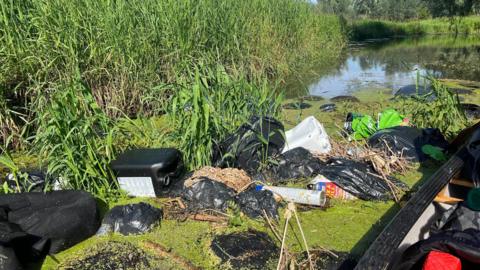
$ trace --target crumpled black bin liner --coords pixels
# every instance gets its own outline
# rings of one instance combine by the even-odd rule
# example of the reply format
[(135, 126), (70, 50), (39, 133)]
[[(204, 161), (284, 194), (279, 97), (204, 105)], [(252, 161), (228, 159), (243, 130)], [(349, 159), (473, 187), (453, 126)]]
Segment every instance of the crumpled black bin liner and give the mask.
[(236, 203), (245, 214), (252, 218), (257, 218), (263, 216), (263, 211), (264, 209), (269, 217), (278, 218), (278, 205), (273, 196), (273, 193), (269, 191), (256, 191), (254, 187), (252, 187), (236, 195), (236, 191), (224, 184), (204, 177), (203, 179), (185, 190), (182, 195), (182, 199), (186, 202), (187, 206), (190, 211), (207, 210), (216, 210), (224, 212), (227, 210), (229, 201)]
[(427, 144), (439, 147), (446, 150), (450, 146), (438, 129), (429, 128), (427, 129), (421, 129), (405, 126), (398, 126), (392, 128), (380, 130), (371, 136), (368, 140), (368, 145), (374, 148), (381, 149), (388, 152), (388, 149), (392, 150), (395, 154), (400, 155), (412, 161), (421, 162), (427, 159), (427, 155), (422, 152), (422, 147)]
[(253, 179), (262, 181), (268, 179), (275, 184), (284, 184), (289, 180), (303, 178), (315, 177), (325, 165), (321, 160), (313, 156), (311, 152), (306, 149), (301, 147), (297, 147), (286, 152), (280, 155), (276, 158), (274, 163), (261, 173), (256, 175)]
[(224, 184), (219, 182), (205, 178), (200, 181), (185, 189), (182, 195), (182, 199), (184, 199), (186, 203), (188, 208), (192, 210), (199, 210), (212, 209), (222, 211), (226, 211), (228, 207), (228, 201), (233, 201), (233, 197), (235, 196), (235, 191)]
[[(376, 172), (370, 164), (362, 162), (340, 158), (333, 158), (327, 162), (327, 164), (320, 171), (321, 174), (344, 190), (361, 199), (366, 200), (387, 200), (393, 198), (389, 185), (383, 178), (376, 176)], [(390, 177), (387, 179), (401, 189), (407, 189), (408, 187), (404, 183)]]
[(464, 230), (471, 229), (480, 230), (480, 211), (476, 211), (469, 208), (464, 202), (456, 204), (443, 213), (441, 217), (434, 223), (430, 229), (430, 232), (434, 234), (449, 230), (463, 231)]
[(0, 245), (2, 249), (0, 256), (6, 254), (9, 259), (4, 261), (0, 261), (0, 270), (10, 264), (16, 264), (15, 258), (11, 256), (12, 249), (21, 264), (29, 262), (38, 261), (48, 254), (55, 254), (72, 246), (95, 234), (99, 226), (98, 211), (95, 199), (88, 193), (81, 191), (55, 191), (47, 193), (32, 193), (10, 194), (0, 196)]
[(269, 217), (278, 218), (278, 205), (274, 198), (273, 193), (268, 190), (256, 190), (255, 187), (250, 187), (250, 188), (240, 193), (236, 198), (237, 202), (244, 213), (251, 218), (256, 218), (264, 216), (263, 209), (268, 216)]
[(214, 166), (223, 168), (228, 167), (233, 167), (242, 169), (246, 171), (251, 175), (257, 173), (262, 161), (266, 158), (280, 154), (285, 144), (283, 124), (274, 118), (253, 116), (248, 122), (239, 127), (236, 131), (214, 147), (212, 162)]
[(123, 235), (140, 234), (147, 232), (160, 222), (162, 215), (162, 210), (154, 207), (149, 204), (141, 202), (141, 203), (116, 206), (107, 212), (97, 233), (97, 235), (104, 235), (113, 232), (119, 233)]

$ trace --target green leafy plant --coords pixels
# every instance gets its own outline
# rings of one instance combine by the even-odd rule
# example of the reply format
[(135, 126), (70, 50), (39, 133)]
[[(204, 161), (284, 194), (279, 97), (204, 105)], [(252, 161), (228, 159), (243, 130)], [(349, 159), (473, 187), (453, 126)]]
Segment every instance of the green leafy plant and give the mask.
[(34, 148), (44, 159), (49, 173), (61, 179), (61, 183), (65, 188), (82, 189), (97, 195), (116, 192), (116, 184), (113, 173), (109, 167), (109, 163), (114, 157), (116, 150), (113, 140), (113, 135), (116, 130), (95, 101), (89, 88), (79, 81), (74, 81), (68, 84), (59, 86), (50, 98), (43, 110), (38, 112), (37, 124), (38, 128), (36, 136), (33, 138)]
[(428, 94), (402, 98), (401, 107), (405, 115), (410, 115), (413, 123), (417, 126), (424, 128), (438, 128), (445, 136), (450, 137), (454, 136), (458, 131), (466, 127), (468, 123), (464, 112), (460, 104), (458, 94), (454, 93), (439, 81), (432, 77), (427, 78), (431, 85), (431, 90)]

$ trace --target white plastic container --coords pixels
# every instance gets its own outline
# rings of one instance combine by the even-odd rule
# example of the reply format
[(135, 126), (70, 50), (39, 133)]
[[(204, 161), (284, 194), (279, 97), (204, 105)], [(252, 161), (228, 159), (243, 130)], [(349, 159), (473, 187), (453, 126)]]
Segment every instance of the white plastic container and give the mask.
[(283, 152), (293, 149), (297, 147), (302, 147), (308, 150), (313, 153), (328, 153), (331, 149), (331, 145), (329, 141), (329, 138), (324, 128), (318, 120), (313, 116), (309, 116), (296, 126), (292, 129), (285, 132), (286, 138), (286, 143)]
[(324, 191), (312, 190), (285, 187), (265, 186), (257, 186), (257, 190), (268, 190), (272, 191), (276, 195), (282, 197), (285, 201), (303, 204), (320, 206), (324, 206), (326, 202), (326, 196)]

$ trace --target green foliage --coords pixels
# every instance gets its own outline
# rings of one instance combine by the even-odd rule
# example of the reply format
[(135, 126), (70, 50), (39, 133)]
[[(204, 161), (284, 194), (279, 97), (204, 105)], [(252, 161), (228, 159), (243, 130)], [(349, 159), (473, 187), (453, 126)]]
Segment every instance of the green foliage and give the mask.
[(35, 147), (32, 151), (37, 151), (47, 165), (48, 173), (61, 179), (60, 184), (65, 188), (81, 189), (91, 192), (101, 198), (106, 199), (110, 193), (115, 193), (116, 186), (113, 174), (108, 165), (114, 157), (116, 151), (113, 136), (116, 130), (112, 128), (109, 120), (96, 103), (89, 89), (79, 81), (74, 81), (66, 85), (60, 85), (47, 102), (43, 110), (39, 111), (36, 121), (38, 129), (33, 141)]
[(172, 100), (169, 112), (172, 122), (173, 129), (171, 133), (172, 137), (179, 138), (180, 143), (179, 148), (183, 151), (185, 160), (190, 170), (210, 164), (213, 143), (220, 140), (240, 125), (248, 120), (251, 115), (264, 115), (277, 116), (283, 97), (271, 89), (266, 82), (257, 85), (253, 84), (242, 78), (233, 78), (227, 74), (221, 65), (214, 70), (197, 67), (192, 73), (191, 78), (186, 78), (180, 83), (181, 89)]
[[(150, 110), (161, 99), (166, 100), (169, 96), (156, 86), (166, 83), (173, 83), (190, 66), (201, 63), (211, 67), (220, 62), (230, 74), (241, 74), (247, 78), (282, 78), (294, 70), (297, 64), (305, 60), (309, 61), (338, 54), (345, 43), (339, 19), (334, 16), (318, 14), (307, 1), (287, 0), (208, 0), (204, 1), (188, 0), (103, 1), (89, 0), (82, 1), (58, 0), (37, 1), (33, 0), (17, 1), (3, 0), (0, 10), (0, 85), (9, 91), (19, 88), (28, 90), (29, 95), (39, 95), (53, 83), (68, 81), (79, 70), (82, 78), (92, 90), (101, 107), (110, 116), (120, 116), (119, 111), (109, 109), (115, 107), (130, 115), (138, 113), (155, 113), (157, 108)], [(144, 97), (157, 95), (156, 101)]]
[(355, 40), (360, 40), (376, 38), (396, 37), (407, 36), (415, 36), (431, 34), (480, 34), (480, 17), (476, 16), (469, 16), (471, 17), (455, 18), (442, 18), (419, 20), (415, 21), (399, 22), (380, 20), (365, 19), (352, 22), (350, 26), (351, 38)]
[(431, 84), (431, 92), (425, 95), (411, 97), (403, 99), (401, 106), (405, 115), (410, 115), (413, 124), (422, 128), (437, 128), (447, 137), (452, 137), (459, 131), (467, 126), (467, 119), (463, 110), (461, 107), (459, 98), (457, 94), (450, 91), (447, 87), (437, 80), (433, 78), (428, 78)]

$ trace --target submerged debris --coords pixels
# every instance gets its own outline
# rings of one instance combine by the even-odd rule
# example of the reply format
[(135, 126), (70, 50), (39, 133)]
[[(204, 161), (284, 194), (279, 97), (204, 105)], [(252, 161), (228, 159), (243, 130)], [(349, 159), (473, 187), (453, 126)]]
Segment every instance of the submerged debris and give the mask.
[(250, 230), (246, 232), (240, 232), (224, 235), (218, 235), (212, 240), (211, 247), (216, 256), (221, 257), (222, 263), (229, 263), (233, 269), (265, 269), (269, 260), (273, 258), (278, 253), (279, 249), (267, 234), (259, 231)]
[(302, 102), (291, 102), (293, 103), (288, 103), (283, 105), (282, 107), (285, 109), (296, 110), (306, 109), (311, 107), (312, 105), (308, 103)]
[(345, 95), (339, 95), (341, 96), (337, 96), (330, 99), (333, 102), (348, 102), (357, 103), (361, 101), (357, 98), (357, 97)]
[(325, 112), (334, 112), (337, 108), (336, 104), (332, 103), (327, 103), (329, 104), (324, 104), (319, 107), (320, 111)]

